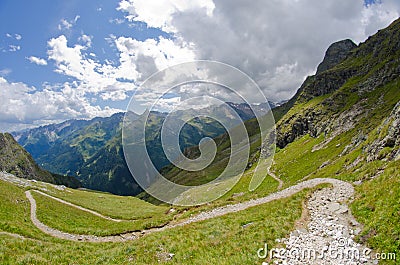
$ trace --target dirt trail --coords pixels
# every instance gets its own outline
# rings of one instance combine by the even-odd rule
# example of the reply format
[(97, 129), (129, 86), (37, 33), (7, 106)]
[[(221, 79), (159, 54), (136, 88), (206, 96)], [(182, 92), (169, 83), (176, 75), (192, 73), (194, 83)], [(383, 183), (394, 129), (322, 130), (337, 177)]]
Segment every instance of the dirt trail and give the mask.
[(31, 214), (30, 216), (33, 223), (38, 229), (45, 233), (57, 238), (68, 240), (77, 241), (100, 242), (120, 242), (137, 238), (134, 234), (130, 233), (124, 235), (112, 236), (107, 236), (101, 237), (90, 235), (80, 235), (72, 234), (60, 231), (52, 228), (42, 223), (37, 217), (37, 208), (36, 201), (33, 197), (29, 189), (25, 194), (31, 205)]
[(26, 191), (26, 196), (30, 202), (31, 206), (31, 219), (35, 226), (45, 233), (55, 237), (67, 240), (94, 242), (120, 242), (137, 239), (139, 237), (151, 233), (182, 226), (192, 223), (206, 220), (222, 216), (223, 215), (240, 211), (276, 200), (286, 198), (307, 188), (311, 188), (321, 184), (328, 183), (333, 185), (336, 190), (347, 190), (350, 197), (353, 194), (354, 190), (352, 185), (346, 182), (335, 179), (324, 178), (322, 179), (316, 179), (308, 180), (261, 198), (248, 201), (236, 204), (219, 207), (209, 211), (200, 213), (186, 220), (180, 221), (176, 223), (171, 223), (159, 228), (152, 228), (138, 232), (122, 234), (114, 236), (105, 236), (79, 235), (67, 233), (49, 227), (38, 220), (36, 213), (37, 208), (35, 199), (32, 196), (31, 191)]
[(283, 181), (274, 174), (270, 169), (269, 167), (268, 169), (268, 173), (267, 171), (268, 175), (269, 175), (277, 181), (278, 181), (279, 184), (277, 189), (279, 190), (281, 189), (283, 185)]
[(18, 234), (12, 233), (1, 231), (0, 230), (0, 235), (5, 235), (16, 238), (21, 239), (27, 239), (23, 236)]
[(43, 192), (38, 190), (33, 190), (36, 192), (40, 194), (50, 198), (59, 202), (67, 205), (78, 209), (92, 214), (102, 218), (108, 220), (116, 222), (120, 222), (124, 220), (119, 219), (115, 219), (107, 216), (105, 216), (95, 211), (79, 206), (69, 202), (63, 200), (59, 198), (55, 197)]

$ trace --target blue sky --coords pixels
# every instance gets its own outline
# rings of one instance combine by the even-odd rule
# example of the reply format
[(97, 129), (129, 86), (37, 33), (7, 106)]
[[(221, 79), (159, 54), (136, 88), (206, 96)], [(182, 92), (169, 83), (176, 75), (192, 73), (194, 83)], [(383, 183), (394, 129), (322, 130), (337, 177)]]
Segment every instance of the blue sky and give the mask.
[(273, 3), (269, 1), (239, 1), (234, 4), (230, 1), (196, 0), (175, 1), (171, 0), (71, 1), (50, 0), (44, 1), (1, 0), (0, 5), (0, 131), (11, 131), (76, 118), (91, 118), (95, 116), (107, 116), (125, 109), (133, 94), (144, 107), (159, 94), (155, 91), (140, 90), (140, 83), (155, 72), (175, 64), (196, 59), (216, 60), (233, 65), (243, 71), (256, 81), (270, 99), (275, 101), (289, 98), (294, 93), (306, 76), (313, 73), (330, 43), (345, 38), (350, 38), (357, 42), (363, 41), (377, 30), (386, 26), (399, 16), (400, 4), (395, 0), (379, 1), (345, 0), (318, 2), (311, 0), (286, 0)]

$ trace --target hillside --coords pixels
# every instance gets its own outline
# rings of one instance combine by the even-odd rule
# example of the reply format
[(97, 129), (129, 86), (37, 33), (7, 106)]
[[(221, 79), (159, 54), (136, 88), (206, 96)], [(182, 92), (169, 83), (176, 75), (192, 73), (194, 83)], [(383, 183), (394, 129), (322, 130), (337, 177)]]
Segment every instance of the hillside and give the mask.
[[(91, 120), (72, 120), (57, 124), (49, 125), (21, 132), (13, 133), (14, 137), (30, 152), (35, 160), (45, 169), (61, 174), (69, 174), (81, 180), (84, 186), (91, 189), (106, 191), (122, 195), (135, 195), (141, 191), (128, 170), (123, 153), (121, 139), (121, 130), (124, 113), (119, 113), (107, 118), (95, 118)], [(166, 114), (152, 111), (151, 120), (147, 129), (147, 144), (149, 153), (157, 168), (167, 165), (168, 161), (161, 149), (160, 136), (161, 126)], [(181, 136), (183, 147), (195, 145), (205, 136), (214, 137), (222, 133), (223, 129), (216, 123), (211, 123), (206, 128), (201, 120), (184, 127)]]
[[(301, 136), (307, 134), (316, 137), (322, 134), (328, 135), (333, 133), (338, 134), (364, 123), (363, 131), (371, 130), (378, 125), (382, 117), (388, 116), (398, 100), (398, 92), (396, 88), (399, 74), (399, 22), (397, 21), (386, 29), (379, 32), (357, 47), (351, 46), (347, 58), (343, 61), (332, 64), (323, 71), (308, 78), (303, 84), (296, 95), (296, 99), (288, 114), (279, 121), (277, 125), (278, 136), (277, 143), (281, 148)], [(367, 114), (371, 118), (368, 123), (364, 119)], [(324, 61), (330, 61), (328, 52)], [(340, 41), (331, 47), (340, 46)], [(391, 94), (384, 97), (387, 92)]]
[[(91, 120), (71, 120), (58, 124), (53, 124), (20, 132), (12, 133), (16, 140), (30, 153), (37, 163), (47, 170), (63, 175), (71, 175), (79, 179), (86, 188), (114, 193), (121, 195), (136, 195), (142, 191), (135, 182), (126, 164), (122, 148), (121, 131), (124, 113), (117, 113), (110, 117), (100, 118), (95, 118)], [(179, 137), (182, 150), (188, 147), (196, 146), (202, 138), (207, 137), (214, 138), (226, 132), (220, 124), (212, 120), (202, 119), (196, 119), (189, 122), (183, 127)], [(146, 143), (150, 157), (157, 169), (161, 169), (170, 163), (162, 150), (161, 143), (161, 126), (167, 113), (152, 112), (146, 130)], [(246, 104), (227, 103), (229, 106), (235, 109), (243, 120), (253, 119), (254, 114)], [(267, 108), (262, 104), (253, 107), (261, 111)], [(195, 114), (195, 110), (186, 110)], [(137, 114), (131, 113), (137, 118)]]
[(76, 188), (81, 186), (79, 181), (72, 177), (53, 174), (39, 167), (35, 162), (30, 154), (22, 147), (18, 144), (10, 134), (6, 133), (0, 133), (0, 171), (7, 172), (15, 175), (21, 178), (36, 180), (47, 182), (59, 185), (64, 185), (70, 187)]
[[(399, 251), (398, 240), (400, 233), (400, 228), (391, 224), (400, 223), (398, 196), (400, 189), (400, 126), (399, 112), (400, 104), (400, 19), (356, 47), (349, 39), (335, 43), (329, 48), (316, 74), (307, 78), (292, 99), (273, 110), (277, 121), (277, 151), (271, 171), (283, 181), (285, 187), (313, 178), (336, 178), (354, 183), (356, 187), (356, 197), (351, 207), (356, 217), (363, 221), (365, 228), (359, 237), (362, 242), (366, 242), (375, 248), (393, 251)], [(165, 176), (179, 183), (199, 183), (204, 175), (211, 176), (207, 171), (218, 172), (222, 171), (220, 163), (224, 158), (224, 151), (207, 170), (192, 173), (183, 171), (173, 167), (168, 168)], [(222, 136), (216, 140), (223, 150), (229, 150), (228, 137)], [(253, 139), (257, 139), (257, 131), (249, 129), (249, 134)], [(257, 157), (259, 152), (258, 148), (253, 148), (252, 156)], [(340, 58), (331, 59), (338, 54)]]
[[(253, 192), (248, 189), (254, 169), (252, 161), (260, 156), (260, 139), (256, 121), (251, 119), (245, 122), (252, 144), (247, 170), (235, 186), (218, 200), (197, 207), (156, 206), (132, 197), (83, 190), (59, 189), (49, 184), (38, 182), (8, 181), (0, 171), (0, 240), (0, 262), (6, 264), (158, 264), (162, 263), (181, 264), (244, 264), (279, 263), (287, 257), (276, 259), (260, 258), (257, 251), (265, 247), (295, 249), (304, 247), (318, 250), (332, 246), (363, 250), (372, 249), (371, 257), (359, 259), (355, 257), (318, 260), (316, 264), (344, 264), (351, 262), (355, 264), (384, 264), (395, 265), (399, 263), (400, 235), (400, 19), (356, 47), (347, 40), (333, 44), (328, 50), (321, 66), (315, 75), (308, 77), (291, 100), (274, 110), (279, 117), (277, 124), (277, 149), (272, 168), (264, 172), (267, 176), (261, 185)], [(222, 168), (230, 150), (229, 139), (225, 133), (214, 138), (219, 148), (217, 158), (211, 166), (203, 171), (189, 173), (170, 166), (162, 170), (173, 181), (189, 185), (203, 183), (214, 177)], [(195, 145), (184, 149), (188, 157), (197, 157), (200, 151)], [(117, 140), (105, 145), (110, 154), (120, 151)], [(377, 260), (375, 254), (384, 254), (386, 258)], [(106, 162), (99, 159), (95, 164), (99, 165)], [(13, 139), (6, 135), (7, 141)]]
[[(351, 40), (345, 40), (334, 43), (327, 49), (324, 59), (319, 65), (315, 75), (307, 77), (295, 95), (287, 102), (273, 109), (274, 116), (277, 122), (277, 147), (284, 150), (287, 145), (303, 137), (308, 136), (323, 142), (313, 148), (313, 155), (318, 157), (318, 150), (328, 148), (330, 142), (344, 145), (335, 141), (341, 138), (346, 139), (346, 148), (342, 153), (332, 152), (331, 156), (314, 161), (314, 165), (297, 179), (305, 177), (320, 166), (324, 167), (330, 164), (334, 157), (348, 154), (360, 146), (365, 145), (362, 153), (368, 153), (368, 162), (372, 157), (392, 160), (399, 157), (399, 141), (395, 129), (391, 129), (388, 136), (381, 135), (385, 140), (376, 138), (374, 131), (381, 125), (381, 121), (392, 115), (400, 98), (399, 81), (399, 46), (399, 20), (386, 29), (379, 32), (357, 47)], [(169, 179), (176, 183), (188, 185), (197, 185), (206, 183), (216, 178), (224, 169), (227, 163), (230, 152), (229, 135), (225, 134), (215, 139), (218, 147), (218, 153), (212, 164), (203, 170), (194, 172), (181, 170), (172, 165), (163, 168), (162, 172)], [(259, 147), (260, 143), (256, 120), (249, 120), (245, 122), (252, 145), (248, 164), (250, 168), (253, 161), (259, 157), (260, 153)], [(185, 150), (186, 155), (191, 159), (199, 156), (199, 147), (192, 147)], [(290, 163), (293, 170), (298, 170), (304, 166), (292, 161)], [(277, 167), (285, 168), (286, 164), (279, 165), (277, 160)], [(369, 142), (375, 142), (374, 146), (369, 146)], [(390, 128), (398, 126), (396, 122)], [(147, 198), (146, 194), (142, 194), (143, 198)], [(301, 153), (301, 149), (295, 153)]]

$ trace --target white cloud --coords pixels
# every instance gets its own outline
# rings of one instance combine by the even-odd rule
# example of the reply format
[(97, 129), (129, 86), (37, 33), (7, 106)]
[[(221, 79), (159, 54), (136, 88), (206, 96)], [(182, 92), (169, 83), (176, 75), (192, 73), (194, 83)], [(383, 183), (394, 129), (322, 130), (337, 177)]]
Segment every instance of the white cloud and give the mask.
[(98, 116), (109, 116), (121, 110), (119, 110), (106, 107), (102, 109), (98, 106), (92, 106), (80, 91), (74, 88), (69, 84), (64, 84), (56, 89), (53, 87), (46, 87), (41, 91), (20, 82), (16, 83), (9, 82), (4, 78), (0, 77), (0, 97), (2, 101), (0, 105), (0, 131), (5, 130), (9, 131), (51, 123), (73, 118), (90, 118)]
[(385, 27), (400, 16), (400, 2), (396, 0), (385, 0), (380, 3), (367, 6), (363, 11), (362, 23), (364, 27), (364, 36), (368, 36), (374, 34), (377, 30)]
[(74, 19), (71, 20), (63, 19), (60, 20), (60, 25), (59, 23), (57, 29), (61, 31), (64, 30), (70, 30), (76, 23), (80, 17), (79, 15), (76, 15)]
[(3, 68), (5, 69), (1, 69), (0, 72), (0, 76), (4, 76), (2, 77), (9, 75), (12, 71), (12, 70), (8, 68)]
[(127, 13), (126, 18), (131, 21), (139, 21), (146, 22), (149, 27), (159, 28), (167, 32), (174, 32), (175, 28), (172, 23), (173, 15), (178, 12), (182, 12), (200, 9), (204, 9), (207, 15), (211, 16), (214, 9), (214, 4), (212, 0), (180, 0), (176, 1), (172, 0), (151, 0), (147, 1), (135, 0), (122, 0), (119, 4), (118, 10)]
[[(116, 75), (117, 69), (111, 65), (106, 63), (102, 64), (95, 60), (96, 57), (90, 56), (90, 51), (87, 55), (85, 51), (87, 47), (77, 44), (72, 47), (68, 46), (67, 38), (63, 35), (60, 36), (49, 40), (48, 45), (49, 46), (48, 55), (49, 60), (53, 60), (55, 62), (56, 72), (67, 76), (73, 77), (75, 80), (77, 88), (87, 94), (100, 95), (114, 91), (123, 91), (120, 93), (125, 93), (134, 90), (135, 86), (133, 83), (120, 82), (115, 79), (119, 76)], [(123, 98), (119, 94), (118, 99)]]
[(173, 40), (162, 38), (158, 40), (149, 39), (144, 41), (140, 41), (130, 38), (112, 36), (109, 41), (114, 44), (119, 53), (119, 59), (118, 64), (107, 61), (100, 63), (91, 53), (86, 51), (90, 43), (86, 42), (86, 46), (78, 45), (68, 46), (67, 38), (63, 35), (52, 39), (48, 43), (49, 48), (47, 57), (55, 62), (56, 72), (75, 78), (78, 83), (77, 88), (83, 91), (87, 94), (99, 95), (103, 100), (109, 100), (118, 101), (126, 99), (128, 92), (133, 91), (137, 88), (138, 84), (152, 74), (166, 67), (185, 61), (194, 59), (194, 54), (189, 44), (178, 40)]
[(109, 23), (119, 25), (124, 23), (125, 21), (124, 19), (120, 18), (117, 18), (113, 19), (109, 19)]
[(22, 39), (22, 36), (20, 34), (16, 34), (6, 33), (6, 37), (9, 38), (13, 39), (18, 40), (18, 41)]
[(65, 29), (67, 30), (71, 28), (72, 28), (73, 25), (71, 25), (73, 24), (64, 19), (61, 19), (59, 26), (58, 24), (58, 29), (61, 30)]
[(77, 39), (82, 42), (83, 42), (83, 43), (87, 48), (91, 47), (92, 43), (92, 36), (88, 36), (88, 35), (83, 34)]
[(221, 61), (232, 65), (242, 70), (255, 80), (265, 92), (268, 98), (274, 100), (286, 99), (293, 95), (306, 76), (314, 72), (321, 61), (328, 46), (332, 43), (341, 39), (350, 38), (357, 42), (364, 41), (369, 35), (374, 34), (377, 30), (386, 26), (400, 15), (400, 0), (383, 0), (379, 3), (366, 6), (363, 0), (349, 0), (326, 1), (302, 0), (240, 1), (223, 0), (215, 1), (177, 1), (163, 0), (155, 1), (121, 0), (118, 9), (126, 13), (129, 20), (146, 22), (149, 27), (157, 27), (169, 32), (186, 43), (190, 43), (197, 59), (204, 59)]
[(120, 53), (120, 65), (117, 72), (117, 77), (130, 79), (139, 81), (149, 77), (152, 74), (169, 66), (183, 62), (193, 60), (195, 59), (195, 55), (188, 43), (170, 40), (160, 37), (159, 41), (152, 39), (148, 39), (144, 41), (140, 41), (130, 38), (124, 37), (120, 37), (115, 40), (116, 46)]
[(38, 65), (47, 65), (47, 61), (45, 59), (36, 57), (35, 56), (31, 56), (26, 58), (32, 63), (34, 63)]
[(7, 51), (14, 52), (19, 51), (21, 48), (19, 45), (9, 45), (9, 50)]

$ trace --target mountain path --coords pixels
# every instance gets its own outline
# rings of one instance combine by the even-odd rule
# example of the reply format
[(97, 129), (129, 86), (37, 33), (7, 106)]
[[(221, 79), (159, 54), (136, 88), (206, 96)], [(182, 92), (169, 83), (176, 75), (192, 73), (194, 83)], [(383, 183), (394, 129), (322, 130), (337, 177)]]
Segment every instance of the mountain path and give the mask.
[(20, 239), (25, 239), (27, 238), (23, 236), (18, 234), (12, 233), (1, 231), (0, 230), (0, 235), (4, 235)]
[(286, 246), (276, 251), (270, 252), (271, 264), (311, 265), (330, 264), (362, 264), (371, 265), (378, 264), (378, 260), (375, 259), (375, 253), (364, 245), (355, 242), (355, 237), (361, 233), (361, 226), (352, 215), (347, 203), (354, 193), (354, 188), (350, 185), (346, 185), (342, 187), (336, 186), (315, 191), (308, 200), (302, 212), (307, 212), (307, 222), (291, 232), (288, 238), (277, 239), (277, 243), (282, 243)]
[(283, 181), (278, 177), (270, 170), (270, 169), (269, 167), (267, 173), (269, 175), (277, 181), (278, 181), (279, 184), (277, 188), (279, 190), (281, 190), (283, 185)]
[(99, 242), (120, 242), (128, 240), (136, 239), (136, 236), (131, 233), (123, 235), (113, 236), (105, 236), (83, 235), (72, 234), (60, 231), (56, 229), (50, 227), (42, 223), (37, 217), (37, 208), (36, 201), (33, 197), (30, 190), (24, 192), (31, 205), (30, 209), (31, 211), (30, 216), (31, 220), (36, 227), (43, 232), (54, 237), (62, 239), (76, 241)]
[(101, 218), (115, 222), (119, 222), (124, 221), (120, 219), (116, 219), (106, 216), (105, 216), (97, 212), (80, 206), (63, 200), (59, 198), (53, 196), (38, 190), (35, 190), (33, 191), (42, 195), (50, 198), (64, 204), (78, 209), (92, 214)]
[(222, 216), (231, 213), (239, 212), (252, 207), (267, 203), (272, 201), (289, 197), (307, 188), (312, 188), (321, 184), (332, 184), (335, 189), (340, 190), (345, 190), (350, 191), (349, 196), (351, 196), (355, 192), (353, 186), (349, 183), (335, 179), (325, 178), (318, 178), (305, 181), (277, 192), (271, 194), (265, 197), (254, 199), (248, 201), (235, 204), (218, 207), (212, 210), (200, 213), (185, 220), (174, 223), (169, 223), (161, 227), (148, 229), (138, 232), (131, 232), (118, 235), (108, 236), (81, 235), (66, 233), (50, 227), (44, 224), (38, 219), (36, 214), (37, 208), (36, 202), (32, 195), (30, 190), (26, 191), (25, 194), (31, 205), (31, 219), (35, 226), (43, 232), (54, 237), (67, 240), (93, 242), (122, 242), (136, 239), (144, 235), (173, 228)]

